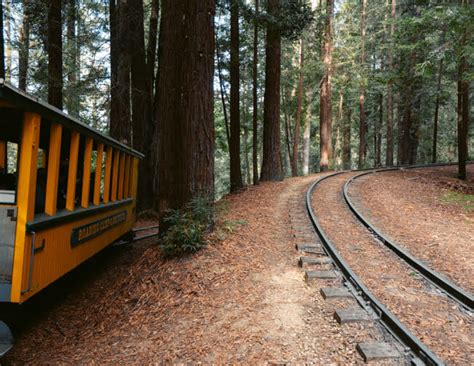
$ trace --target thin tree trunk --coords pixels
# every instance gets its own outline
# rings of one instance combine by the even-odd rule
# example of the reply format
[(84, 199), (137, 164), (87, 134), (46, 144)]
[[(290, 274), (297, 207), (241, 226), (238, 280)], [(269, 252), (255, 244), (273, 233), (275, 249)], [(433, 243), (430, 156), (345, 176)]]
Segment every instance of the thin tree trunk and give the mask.
[(78, 58), (76, 54), (78, 50), (77, 45), (76, 23), (77, 17), (77, 7), (76, 0), (68, 0), (67, 5), (67, 47), (68, 51), (67, 64), (67, 78), (68, 84), (66, 90), (66, 94), (65, 98), (66, 102), (66, 106), (68, 113), (75, 116), (79, 116), (79, 104), (80, 102), (77, 87), (77, 81), (78, 69), (77, 60)]
[(62, 56), (62, 33), (61, 0), (51, 0), (48, 4), (48, 61), (48, 102), (61, 110), (63, 107), (63, 102), (62, 98), (63, 92), (63, 81), (62, 77), (63, 73)]
[(233, 192), (240, 190), (243, 186), (241, 169), (240, 146), (240, 60), (239, 22), (239, 7), (238, 0), (231, 0), (231, 29), (230, 52), (230, 82), (231, 86), (230, 97), (230, 149), (230, 191)]
[(381, 164), (381, 157), (382, 137), (383, 115), (383, 93), (380, 93), (379, 98), (379, 118), (376, 129), (376, 146), (375, 144), (376, 149), (375, 151), (376, 153), (375, 166), (380, 168)]
[(365, 65), (366, 61), (365, 56), (365, 47), (366, 27), (365, 23), (368, 0), (362, 0), (361, 25), (361, 52), (360, 61), (361, 67), (363, 71), (362, 84), (360, 88), (359, 103), (359, 110), (360, 114), (359, 119), (359, 164), (358, 162), (359, 170), (363, 168), (365, 164), (366, 152), (366, 126), (365, 103)]
[(221, 60), (220, 55), (219, 48), (217, 44), (217, 39), (216, 42), (216, 51), (217, 63), (218, 73), (220, 88), (220, 93), (224, 118), (227, 145), (230, 150), (230, 133), (229, 122), (226, 103), (226, 93), (222, 72)]
[(3, 11), (3, 4), (1, 4), (0, 9), (0, 79), (5, 79), (5, 57), (4, 38), (4, 32)]
[(213, 86), (215, 41), (214, 30), (215, 0), (162, 0), (162, 10), (158, 70), (158, 107), (155, 114), (160, 117), (156, 134), (158, 138), (159, 184), (159, 199), (160, 233), (166, 232), (170, 225), (163, 219), (167, 216), (169, 209), (182, 209), (193, 198), (199, 195), (214, 200), (214, 139)]
[(440, 103), (441, 83), (442, 79), (443, 67), (443, 63), (444, 59), (440, 59), (439, 71), (437, 83), (437, 92), (435, 104), (435, 108), (433, 128), (433, 134), (432, 157), (432, 163), (437, 163), (437, 153), (438, 133), (439, 109)]
[[(259, 184), (258, 173), (258, 92), (257, 88), (258, 88), (257, 82), (258, 76), (258, 22), (256, 18), (254, 25), (253, 53), (253, 120), (253, 182), (254, 186)], [(259, 15), (259, 0), (255, 0), (255, 14), (257, 18)]]
[[(457, 112), (458, 116), (458, 179), (467, 180), (466, 162), (468, 158), (468, 144), (469, 112), (470, 105), (469, 100), (469, 82), (467, 81), (465, 73), (469, 70), (467, 59), (463, 51), (459, 60), (458, 73), (458, 108)], [(463, 49), (468, 43), (469, 31), (465, 30), (462, 37), (461, 46)]]
[(12, 15), (11, 6), (11, 0), (5, 0), (5, 12), (7, 15), (4, 20), (5, 24), (6, 31), (5, 50), (5, 64), (6, 70), (5, 74), (8, 79), (11, 80), (12, 58), (12, 32), (11, 21), (10, 19)]
[(30, 7), (29, 0), (23, 0), (23, 15), (22, 26), (20, 30), (20, 36), (19, 59), (19, 82), (18, 87), (22, 90), (26, 90), (27, 84), (27, 79), (29, 58), (30, 38)]
[(293, 152), (291, 168), (292, 170), (292, 176), (297, 176), (298, 174), (299, 143), (300, 135), (300, 130), (302, 110), (303, 94), (303, 87), (304, 77), (303, 73), (304, 57), (304, 47), (303, 38), (301, 38), (300, 43), (300, 50), (299, 73), (298, 91), (297, 98), (297, 108), (295, 122), (295, 128), (293, 138)]
[[(281, 36), (279, 27), (275, 24), (269, 24), (267, 29), (266, 52), (266, 78), (265, 82), (264, 115), (263, 154), (261, 176), (261, 181), (274, 181), (283, 179), (282, 167), (280, 153), (280, 85), (281, 63)], [(268, 13), (273, 16), (278, 13), (280, 6), (280, 0), (267, 0)]]
[(329, 169), (329, 160), (332, 154), (332, 140), (331, 136), (332, 122), (331, 89), (332, 67), (332, 29), (333, 7), (334, 7), (333, 0), (327, 0), (326, 7), (326, 14), (325, 29), (323, 51), (324, 73), (323, 79), (321, 84), (320, 99), (320, 136), (321, 140), (320, 145), (320, 170), (325, 171)]
[[(387, 135), (386, 162), (386, 166), (393, 166), (394, 159), (393, 148), (393, 91), (392, 93), (393, 85), (393, 81), (390, 77), (387, 87)], [(393, 60), (393, 51), (395, 26), (396, 14), (396, 0), (391, 0), (391, 19), (392, 23), (390, 27), (390, 42), (391, 46), (388, 52), (389, 64), (389, 71), (392, 75), (394, 69)]]
[(151, 0), (151, 8), (149, 24), (149, 33), (147, 49), (147, 56), (146, 60), (148, 73), (147, 72), (147, 77), (149, 81), (150, 93), (149, 91), (151, 100), (153, 100), (153, 93), (155, 82), (155, 69), (156, 61), (157, 39), (158, 25), (159, 11), (160, 7), (159, 0)]
[(344, 119), (343, 140), (343, 150), (342, 157), (343, 165), (344, 169), (351, 169), (351, 123), (352, 111), (350, 108), (346, 108), (344, 115)]
[(302, 169), (303, 171), (303, 175), (307, 175), (309, 172), (309, 166), (310, 148), (311, 126), (312, 113), (311, 108), (311, 98), (307, 97), (308, 104), (306, 114), (305, 121), (305, 125), (303, 135), (303, 165)]
[(403, 130), (402, 119), (403, 111), (401, 97), (400, 93), (397, 93), (397, 164), (401, 166), (402, 156), (402, 150)]
[(110, 91), (111, 95), (110, 110), (110, 119), (109, 132), (111, 136), (118, 136), (118, 113), (119, 109), (118, 88), (118, 66), (119, 50), (118, 45), (119, 41), (118, 34), (118, 11), (116, 3), (116, 0), (109, 0), (109, 13), (110, 35), (110, 55), (111, 77), (111, 87)]

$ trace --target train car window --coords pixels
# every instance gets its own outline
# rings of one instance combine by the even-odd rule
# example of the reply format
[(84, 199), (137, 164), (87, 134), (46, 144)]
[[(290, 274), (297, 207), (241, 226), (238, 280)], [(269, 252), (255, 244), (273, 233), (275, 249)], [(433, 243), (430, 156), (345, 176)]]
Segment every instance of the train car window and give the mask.
[(130, 190), (129, 191), (130, 181), (129, 177), (130, 175), (130, 164), (131, 156), (127, 154), (126, 155), (125, 165), (124, 184), (124, 198), (129, 198), (129, 194)]
[(82, 154), (83, 158), (82, 181), (81, 207), (88, 208), (90, 201), (91, 196), (92, 198), (91, 191), (91, 182), (93, 179), (91, 175), (96, 173), (91, 169), (92, 161), (92, 157), (93, 141), (91, 137), (86, 137), (84, 144), (84, 153)]
[(71, 134), (70, 150), (69, 155), (68, 174), (67, 185), (66, 206), (66, 210), (70, 211), (74, 210), (78, 201), (77, 196), (77, 191), (78, 182), (80, 182), (80, 172), (78, 172), (79, 160), (79, 153), (80, 137), (79, 133), (73, 131)]
[(103, 199), (104, 203), (108, 203), (110, 201), (111, 183), (112, 170), (113, 156), (113, 148), (109, 146), (106, 149), (105, 167), (104, 178), (104, 190)]
[(120, 151), (118, 150), (114, 150), (113, 163), (112, 175), (111, 190), (110, 199), (113, 203), (117, 200), (118, 186), (119, 164), (120, 156)]
[(93, 151), (93, 155), (92, 159), (93, 163), (94, 178), (93, 191), (91, 197), (93, 197), (92, 203), (95, 205), (99, 205), (102, 200), (103, 194), (103, 187), (104, 171), (103, 167), (104, 161), (104, 145), (101, 143), (97, 144), (97, 150)]
[(121, 151), (120, 156), (119, 164), (118, 183), (118, 190), (117, 199), (121, 200), (125, 197), (123, 196), (124, 186), (125, 158), (125, 153)]
[(16, 172), (17, 170), (17, 160), (18, 144), (4, 141), (0, 141), (0, 204), (15, 204), (16, 200), (17, 176)]

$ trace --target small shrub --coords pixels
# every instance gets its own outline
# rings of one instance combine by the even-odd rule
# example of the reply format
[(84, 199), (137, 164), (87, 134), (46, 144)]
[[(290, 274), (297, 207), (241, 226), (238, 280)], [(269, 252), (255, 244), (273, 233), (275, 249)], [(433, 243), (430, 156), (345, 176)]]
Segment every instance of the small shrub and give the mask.
[(205, 235), (212, 227), (213, 221), (213, 208), (211, 199), (201, 196), (197, 196), (188, 204), (184, 210), (169, 210), (164, 220), (170, 227), (161, 239), (160, 244), (163, 254), (167, 257), (176, 257), (197, 252), (206, 246)]

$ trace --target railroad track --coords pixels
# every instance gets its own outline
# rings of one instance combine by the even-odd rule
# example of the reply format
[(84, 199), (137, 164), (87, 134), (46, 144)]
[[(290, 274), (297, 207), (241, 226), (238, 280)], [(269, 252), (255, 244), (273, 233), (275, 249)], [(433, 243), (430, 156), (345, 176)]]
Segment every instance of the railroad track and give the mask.
[[(405, 325), (387, 306), (383, 304), (363, 282), (359, 276), (354, 272), (338, 250), (336, 245), (330, 239), (331, 233), (325, 231), (314, 211), (312, 202), (314, 191), (332, 179), (340, 179), (342, 174), (348, 174), (348, 172), (337, 172), (319, 179), (312, 184), (306, 194), (306, 208), (312, 224), (322, 242), (324, 248), (346, 280), (349, 288), (355, 289), (356, 299), (363, 309), (369, 309), (377, 315), (380, 322), (396, 340), (402, 344), (414, 364), (443, 365), (444, 361)], [(402, 259), (410, 265), (414, 262), (413, 268), (441, 291), (469, 311), (472, 311), (472, 295), (454, 285), (435, 272), (436, 278), (433, 277), (433, 271), (404, 251), (394, 250), (394, 246), (390, 247), (389, 242), (382, 234), (362, 216), (350, 199), (347, 192), (348, 188), (355, 177), (373, 173), (373, 170), (354, 175), (346, 180), (340, 191), (339, 199), (344, 202), (351, 211), (351, 215), (362, 223), (372, 236), (392, 249), (394, 254), (402, 253)], [(384, 170), (395, 170), (401, 168), (389, 168)], [(454, 306), (460, 312), (459, 306)]]
[[(345, 183), (343, 190), (343, 196), (348, 206), (361, 223), (371, 231), (382, 243), (434, 285), (448, 296), (463, 306), (472, 313), (474, 305), (474, 297), (469, 293), (429, 267), (405, 250), (392, 240), (386, 236), (371, 223), (370, 220), (363, 215), (350, 198), (349, 193), (349, 188), (352, 183), (359, 178), (369, 175), (395, 169), (381, 169), (371, 171), (363, 172), (352, 177)], [(403, 168), (396, 168), (398, 170)]]

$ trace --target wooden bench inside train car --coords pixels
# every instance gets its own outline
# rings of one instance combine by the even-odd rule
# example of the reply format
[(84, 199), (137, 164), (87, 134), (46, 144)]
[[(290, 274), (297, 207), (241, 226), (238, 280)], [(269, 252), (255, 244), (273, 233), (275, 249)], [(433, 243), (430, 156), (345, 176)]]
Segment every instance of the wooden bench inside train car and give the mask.
[(131, 230), (135, 222), (138, 172), (138, 161), (143, 155), (127, 146), (97, 131), (54, 107), (36, 99), (5, 83), (0, 83), (0, 302), (21, 303)]

